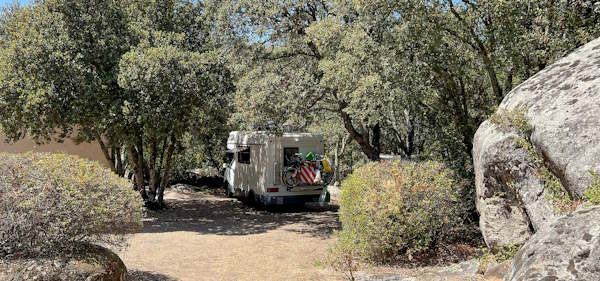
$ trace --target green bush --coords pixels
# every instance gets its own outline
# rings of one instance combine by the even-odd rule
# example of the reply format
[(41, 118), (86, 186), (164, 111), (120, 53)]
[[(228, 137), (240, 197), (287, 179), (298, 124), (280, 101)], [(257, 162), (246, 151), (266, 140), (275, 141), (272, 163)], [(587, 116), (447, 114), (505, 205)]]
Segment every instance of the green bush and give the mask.
[(486, 271), (488, 266), (492, 264), (497, 264), (505, 262), (505, 261), (513, 259), (514, 257), (521, 247), (520, 245), (516, 244), (509, 244), (500, 248), (486, 249), (485, 251), (479, 259), (479, 269), (482, 273)]
[(123, 235), (137, 231), (141, 226), (141, 220), (143, 213), (143, 203), (138, 193), (132, 190), (128, 181), (119, 177), (97, 163), (62, 154), (43, 154), (29, 153), (20, 155), (12, 154), (0, 154), (0, 257), (38, 257), (68, 252), (85, 242), (100, 243), (117, 246), (123, 242)]
[(424, 255), (430, 253), (441, 242), (450, 241), (455, 236), (467, 213), (463, 204), (459, 198), (463, 187), (453, 179), (453, 172), (440, 163), (431, 162), (412, 163), (397, 161), (391, 162), (370, 163), (358, 169), (343, 182), (340, 200), (340, 216), (343, 228), (338, 243), (352, 243), (341, 248), (351, 248), (365, 261), (375, 263), (387, 262), (407, 258), (411, 261), (415, 255)]
[(595, 205), (599, 205), (600, 203), (600, 177), (596, 172), (592, 170), (590, 173), (592, 177), (593, 181), (591, 185), (587, 188), (584, 194), (585, 198), (586, 199), (591, 203)]

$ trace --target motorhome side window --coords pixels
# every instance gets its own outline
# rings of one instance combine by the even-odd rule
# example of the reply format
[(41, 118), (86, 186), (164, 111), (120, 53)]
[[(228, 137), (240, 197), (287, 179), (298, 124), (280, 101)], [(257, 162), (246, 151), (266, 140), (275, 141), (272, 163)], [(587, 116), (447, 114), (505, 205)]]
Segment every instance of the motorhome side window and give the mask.
[(232, 162), (235, 155), (235, 153), (231, 151), (227, 151), (224, 156), (223, 159), (223, 163), (230, 164)]
[(287, 147), (283, 149), (284, 155), (284, 166), (289, 166), (291, 161), (294, 159), (295, 154), (299, 153), (299, 148), (297, 147)]
[(238, 162), (241, 163), (246, 164), (250, 164), (250, 147), (247, 147), (242, 150), (238, 152)]

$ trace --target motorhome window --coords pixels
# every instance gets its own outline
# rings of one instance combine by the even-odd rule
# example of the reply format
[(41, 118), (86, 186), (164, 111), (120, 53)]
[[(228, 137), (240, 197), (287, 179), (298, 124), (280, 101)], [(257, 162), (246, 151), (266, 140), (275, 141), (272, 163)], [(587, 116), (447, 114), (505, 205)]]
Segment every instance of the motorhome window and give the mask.
[(238, 162), (241, 163), (246, 164), (250, 164), (250, 147), (248, 147), (238, 152)]
[(287, 147), (283, 149), (284, 155), (284, 166), (289, 166), (291, 161), (294, 159), (295, 154), (299, 153), (299, 148), (297, 147)]
[(226, 152), (224, 158), (223, 157), (223, 162), (227, 164), (231, 163), (235, 155), (235, 153), (231, 152), (227, 151), (229, 152)]

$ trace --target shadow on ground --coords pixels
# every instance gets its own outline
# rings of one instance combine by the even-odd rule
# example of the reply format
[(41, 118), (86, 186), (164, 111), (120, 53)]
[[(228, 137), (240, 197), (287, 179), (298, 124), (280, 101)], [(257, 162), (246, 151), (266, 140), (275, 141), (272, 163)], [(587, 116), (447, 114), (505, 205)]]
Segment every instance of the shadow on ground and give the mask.
[(126, 280), (131, 281), (178, 281), (178, 279), (159, 273), (146, 271), (132, 270), (128, 270), (127, 276)]
[(152, 233), (182, 231), (189, 231), (201, 234), (232, 235), (246, 235), (262, 233), (294, 224), (294, 227), (284, 229), (320, 238), (329, 238), (334, 231), (341, 228), (338, 217), (337, 206), (290, 208), (280, 208), (270, 212), (257, 210), (249, 207), (234, 199), (230, 199), (210, 191), (206, 192), (188, 192), (182, 195), (176, 191), (171, 191), (180, 198), (173, 199), (167, 199), (168, 209), (159, 211), (149, 211), (144, 224), (143, 233)]

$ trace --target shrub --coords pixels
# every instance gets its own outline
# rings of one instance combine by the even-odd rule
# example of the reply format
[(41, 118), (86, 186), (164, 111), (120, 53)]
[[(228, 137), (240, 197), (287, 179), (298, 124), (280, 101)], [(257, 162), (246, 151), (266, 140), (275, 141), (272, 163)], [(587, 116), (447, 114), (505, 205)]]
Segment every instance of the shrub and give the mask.
[(0, 154), (0, 257), (38, 257), (67, 252), (74, 250), (75, 245), (80, 245), (84, 242), (94, 242), (115, 246), (122, 245), (124, 234), (134, 232), (140, 228), (143, 211), (142, 201), (138, 194), (130, 188), (131, 184), (126, 180), (119, 177), (97, 163), (62, 154), (43, 154), (30, 153), (21, 155), (9, 154)]
[(338, 239), (338, 243), (350, 243), (354, 245), (345, 247), (354, 249), (363, 260), (376, 263), (387, 262), (404, 258), (412, 260), (414, 256), (427, 254), (443, 241), (448, 241), (457, 231), (467, 213), (459, 198), (463, 186), (453, 179), (453, 173), (442, 164), (435, 162), (409, 163), (397, 161), (391, 162), (370, 163), (358, 169), (343, 182), (340, 200), (340, 217), (343, 229), (339, 236), (345, 239)]
[(497, 248), (486, 250), (479, 259), (479, 269), (482, 273), (486, 271), (489, 265), (502, 263), (508, 260), (513, 259), (516, 254), (521, 247), (520, 245), (516, 244), (509, 244), (499, 248)]
[(330, 248), (328, 254), (327, 258), (327, 262), (335, 271), (342, 272), (345, 276), (346, 280), (354, 281), (356, 276), (356, 272), (361, 269), (360, 264), (357, 258), (359, 254), (356, 246), (353, 242), (352, 237), (349, 236), (349, 232), (340, 232), (336, 234), (338, 240), (337, 243)]
[(593, 181), (591, 185), (587, 188), (584, 194), (585, 198), (586, 199), (591, 203), (595, 205), (599, 205), (600, 203), (600, 177), (595, 171), (591, 170), (590, 173), (592, 177)]

